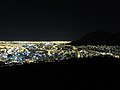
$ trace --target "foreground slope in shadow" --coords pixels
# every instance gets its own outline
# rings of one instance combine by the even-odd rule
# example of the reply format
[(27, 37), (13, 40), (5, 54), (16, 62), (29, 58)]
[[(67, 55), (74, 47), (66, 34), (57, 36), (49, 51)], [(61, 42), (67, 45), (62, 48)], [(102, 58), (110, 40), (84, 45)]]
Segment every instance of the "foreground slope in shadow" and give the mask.
[(105, 90), (107, 89), (112, 90), (119, 89), (120, 87), (118, 83), (115, 82), (119, 80), (120, 80), (119, 73), (120, 63), (119, 59), (117, 59), (109, 57), (95, 57), (93, 58), (74, 59), (73, 59), (61, 61), (62, 62), (48, 63), (29, 64), (19, 66), (5, 67), (0, 68), (0, 78), (1, 76), (0, 87), (3, 88), (13, 88), (17, 89), (18, 87), (21, 89), (26, 88), (24, 89), (28, 89), (33, 88), (34, 89), (38, 88), (43, 90), (44, 89), (56, 90), (67, 89), (72, 89), (77, 90), (81, 89), (83, 90), (87, 89), (87, 90), (91, 89), (98, 90)]

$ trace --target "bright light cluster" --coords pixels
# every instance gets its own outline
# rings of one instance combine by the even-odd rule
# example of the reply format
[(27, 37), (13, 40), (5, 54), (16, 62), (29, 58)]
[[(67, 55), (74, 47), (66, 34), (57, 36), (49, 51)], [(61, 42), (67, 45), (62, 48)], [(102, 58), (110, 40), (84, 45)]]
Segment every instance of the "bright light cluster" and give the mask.
[(95, 46), (91, 45), (83, 46), (85, 45), (79, 46), (73, 46), (65, 44), (71, 42), (69, 41), (32, 41), (0, 41), (0, 64), (1, 66), (5, 65), (4, 66), (8, 65), (11, 66), (16, 64), (19, 65), (26, 63), (31, 63), (48, 62), (58, 62), (62, 60), (65, 60), (73, 58), (84, 58), (98, 56), (108, 56), (116, 58), (120, 58), (120, 47), (118, 46)]

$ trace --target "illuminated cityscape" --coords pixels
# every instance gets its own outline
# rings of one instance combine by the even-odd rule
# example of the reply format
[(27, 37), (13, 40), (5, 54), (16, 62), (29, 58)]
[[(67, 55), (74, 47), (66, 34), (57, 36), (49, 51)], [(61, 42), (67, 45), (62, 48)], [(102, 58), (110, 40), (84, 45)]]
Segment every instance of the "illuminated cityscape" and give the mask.
[(65, 60), (73, 58), (84, 58), (91, 57), (91, 58), (95, 56), (108, 56), (116, 58), (120, 58), (120, 46), (115, 46), (97, 45), (98, 46), (90, 45), (86, 45), (76, 46), (68, 45), (66, 44), (71, 42), (69, 41), (0, 41), (0, 66), (6, 66), (21, 65), (25, 63), (29, 64), (30, 63), (50, 62), (58, 62), (62, 60)]

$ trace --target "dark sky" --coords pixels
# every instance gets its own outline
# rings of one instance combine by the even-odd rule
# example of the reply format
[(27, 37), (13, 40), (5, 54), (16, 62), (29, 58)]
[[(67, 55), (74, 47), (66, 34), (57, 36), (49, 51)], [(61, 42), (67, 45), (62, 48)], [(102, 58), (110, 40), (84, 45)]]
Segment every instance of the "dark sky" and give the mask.
[(5, 1), (0, 3), (0, 39), (3, 40), (29, 40), (74, 40), (79, 38), (89, 32), (94, 31), (97, 29), (100, 29), (112, 32), (119, 32), (120, 26), (119, 3), (110, 1), (109, 2), (101, 1), (96, 0), (96, 2), (92, 2), (91, 0), (87, 1), (85, 0), (81, 0), (80, 2), (74, 1), (76, 0), (70, 1), (61, 1), (63, 0), (48, 1), (44, 0), (44, 1), (39, 0), (39, 2), (34, 1), (36, 0), (30, 1), (25, 0), (23, 1)]

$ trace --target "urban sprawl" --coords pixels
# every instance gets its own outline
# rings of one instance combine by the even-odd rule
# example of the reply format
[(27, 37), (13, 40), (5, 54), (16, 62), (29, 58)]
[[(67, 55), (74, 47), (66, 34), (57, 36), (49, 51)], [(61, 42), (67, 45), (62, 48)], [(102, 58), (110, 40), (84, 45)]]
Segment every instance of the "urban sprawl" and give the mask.
[(97, 45), (98, 46), (90, 45), (83, 45), (79, 46), (65, 45), (71, 41), (46, 41), (41, 42), (37, 41), (38, 42), (34, 41), (0, 41), (0, 66), (6, 66), (21, 65), (25, 63), (31, 63), (48, 62), (58, 62), (62, 60), (65, 60), (73, 58), (84, 58), (91, 57), (91, 58), (95, 56), (111, 56), (115, 58), (120, 58), (120, 48), (119, 46), (115, 46)]

